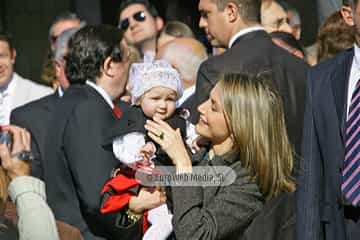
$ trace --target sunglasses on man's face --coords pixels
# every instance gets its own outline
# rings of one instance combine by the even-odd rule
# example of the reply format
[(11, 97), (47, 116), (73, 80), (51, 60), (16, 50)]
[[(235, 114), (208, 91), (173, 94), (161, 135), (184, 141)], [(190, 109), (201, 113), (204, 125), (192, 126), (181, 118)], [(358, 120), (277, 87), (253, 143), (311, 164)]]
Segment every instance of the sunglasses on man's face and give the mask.
[[(145, 21), (145, 13), (144, 11), (140, 11), (135, 13), (132, 15), (132, 18), (138, 22), (141, 22)], [(126, 31), (128, 28), (130, 24), (129, 22), (129, 18), (124, 18), (126, 19), (121, 20), (118, 26), (121, 30)]]

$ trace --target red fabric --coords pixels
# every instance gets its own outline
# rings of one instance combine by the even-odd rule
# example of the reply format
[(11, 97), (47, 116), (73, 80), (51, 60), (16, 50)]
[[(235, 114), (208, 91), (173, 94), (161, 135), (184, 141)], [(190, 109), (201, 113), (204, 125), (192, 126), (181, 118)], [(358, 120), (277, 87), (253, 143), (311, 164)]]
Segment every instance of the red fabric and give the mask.
[(148, 215), (148, 210), (146, 210), (145, 212), (144, 210), (143, 217), (144, 218), (143, 221), (142, 226), (143, 230), (143, 234), (148, 230), (149, 226), (148, 219), (147, 221)]
[(120, 118), (122, 115), (122, 113), (120, 109), (117, 105), (114, 105), (113, 110), (113, 111), (117, 118)]
[[(117, 211), (127, 205), (132, 195), (127, 191), (130, 189), (139, 185), (140, 181), (134, 178), (128, 177), (122, 174), (118, 174), (117, 176), (113, 178), (108, 182), (107, 182), (100, 193), (103, 194), (112, 189), (115, 191), (115, 194), (109, 197), (105, 204), (101, 207), (100, 212), (103, 213), (107, 213)], [(148, 209), (143, 214), (143, 220), (142, 225), (143, 235), (147, 231), (149, 227), (149, 223), (147, 219), (148, 217)]]
[(100, 209), (101, 213), (107, 213), (116, 211), (122, 208), (127, 205), (132, 195), (128, 192), (128, 190), (139, 185), (140, 181), (134, 178), (129, 178), (122, 174), (118, 174), (118, 175), (109, 181), (103, 188), (101, 192), (101, 194), (103, 194), (111, 189), (112, 189), (117, 193), (113, 195), (107, 200), (107, 201)]

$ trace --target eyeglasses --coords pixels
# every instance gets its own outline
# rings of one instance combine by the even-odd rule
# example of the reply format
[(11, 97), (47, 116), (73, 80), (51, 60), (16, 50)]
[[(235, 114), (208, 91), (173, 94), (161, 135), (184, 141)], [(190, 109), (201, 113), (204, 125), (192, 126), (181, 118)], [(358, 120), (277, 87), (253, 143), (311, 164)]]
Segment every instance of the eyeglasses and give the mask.
[[(132, 18), (138, 22), (142, 22), (145, 21), (146, 18), (145, 13), (144, 11), (140, 11), (135, 13), (132, 15)], [(129, 22), (129, 18), (124, 18), (126, 19), (121, 20), (118, 26), (121, 30), (126, 31), (128, 28), (130, 24)]]

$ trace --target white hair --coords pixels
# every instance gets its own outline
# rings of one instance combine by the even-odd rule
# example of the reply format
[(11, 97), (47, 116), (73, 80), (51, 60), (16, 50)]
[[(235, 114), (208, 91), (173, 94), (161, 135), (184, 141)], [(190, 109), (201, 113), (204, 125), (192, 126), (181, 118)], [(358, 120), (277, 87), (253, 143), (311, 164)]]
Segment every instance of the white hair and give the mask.
[(192, 84), (196, 81), (197, 75), (198, 70), (202, 62), (207, 59), (207, 55), (205, 47), (199, 53), (194, 51), (190, 46), (185, 46), (182, 44), (173, 43), (169, 43), (164, 50), (163, 55), (160, 57), (165, 60), (166, 60), (176, 67), (179, 72), (181, 77), (183, 81), (186, 81)]

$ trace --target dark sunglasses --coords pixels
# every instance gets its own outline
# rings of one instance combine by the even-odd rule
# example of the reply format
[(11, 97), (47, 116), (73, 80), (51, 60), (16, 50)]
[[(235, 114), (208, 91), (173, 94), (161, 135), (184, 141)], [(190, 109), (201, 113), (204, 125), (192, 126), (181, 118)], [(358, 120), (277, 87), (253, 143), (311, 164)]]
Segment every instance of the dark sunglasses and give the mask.
[[(145, 18), (145, 13), (144, 11), (140, 11), (135, 13), (132, 15), (132, 18), (138, 22), (142, 22), (145, 21), (146, 17)], [(128, 28), (130, 23), (129, 22), (129, 18), (124, 18), (126, 19), (121, 20), (118, 26), (121, 30), (126, 31)]]

